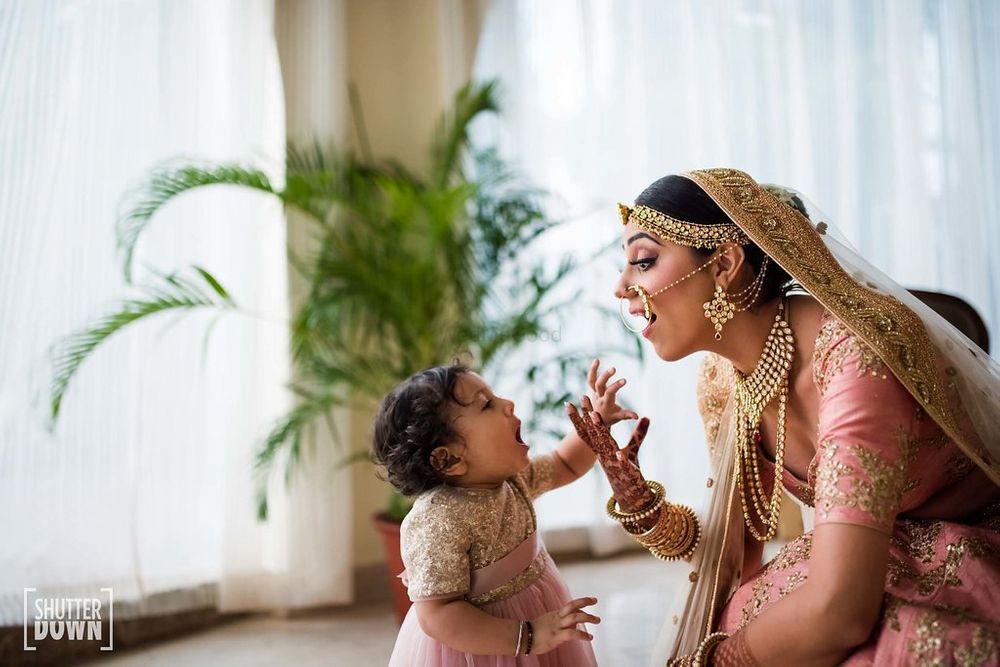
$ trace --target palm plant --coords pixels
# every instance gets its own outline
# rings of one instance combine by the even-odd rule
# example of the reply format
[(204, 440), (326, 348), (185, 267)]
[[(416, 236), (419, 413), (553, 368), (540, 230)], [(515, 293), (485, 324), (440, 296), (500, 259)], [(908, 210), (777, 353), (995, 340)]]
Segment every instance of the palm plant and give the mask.
[[(134, 252), (143, 232), (163, 205), (186, 192), (217, 184), (238, 185), (272, 194), (310, 221), (318, 243), (305, 255), (290, 254), (291, 264), (309, 286), (290, 323), (296, 405), (266, 434), (257, 450), (259, 517), (267, 517), (266, 481), (279, 460), (284, 460), (286, 477), (297, 461), (308, 429), (318, 420), (331, 421), (331, 411), (338, 406), (374, 405), (395, 383), (424, 368), (463, 356), (489, 376), (498, 376), (510, 352), (538, 336), (576, 295), (561, 287), (575, 266), (568, 258), (553, 267), (525, 255), (555, 223), (542, 214), (540, 191), (520, 186), (493, 149), (475, 150), (469, 144), (469, 125), (480, 113), (497, 111), (495, 83), (469, 84), (456, 93), (452, 109), (441, 117), (432, 142), (429, 173), (423, 177), (393, 163), (378, 163), (317, 144), (307, 148), (287, 147), (284, 187), (275, 186), (261, 169), (230, 164), (182, 164), (156, 170), (128, 202), (116, 231), (126, 280), (131, 283)], [(163, 312), (184, 309), (240, 309), (220, 282), (206, 269), (196, 266), (190, 276), (159, 275), (113, 313), (69, 337), (56, 348), (50, 414), (54, 425), (71, 379), (94, 349), (120, 330)], [(523, 379), (534, 388), (540, 376), (549, 376), (560, 391), (535, 391), (533, 417), (536, 422), (569, 397), (567, 378), (582, 379), (584, 356), (569, 350), (521, 368)], [(360, 453), (344, 451), (344, 461), (361, 458)], [(395, 498), (392, 505), (403, 512), (406, 507)]]

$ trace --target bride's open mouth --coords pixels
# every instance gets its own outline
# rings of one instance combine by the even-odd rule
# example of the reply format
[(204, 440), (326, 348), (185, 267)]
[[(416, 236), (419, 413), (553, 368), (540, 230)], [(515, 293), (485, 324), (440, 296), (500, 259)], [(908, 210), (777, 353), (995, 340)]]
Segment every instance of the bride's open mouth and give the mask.
[(642, 335), (648, 338), (649, 335), (658, 316), (654, 313), (652, 313), (650, 319), (649, 323), (646, 328), (642, 331)]

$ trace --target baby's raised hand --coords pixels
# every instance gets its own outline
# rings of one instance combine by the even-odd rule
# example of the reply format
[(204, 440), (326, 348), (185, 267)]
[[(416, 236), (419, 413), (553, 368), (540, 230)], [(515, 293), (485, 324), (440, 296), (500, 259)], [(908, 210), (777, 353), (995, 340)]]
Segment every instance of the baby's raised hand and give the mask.
[(633, 411), (622, 408), (617, 402), (617, 392), (626, 384), (626, 380), (622, 378), (612, 382), (616, 370), (613, 366), (600, 374), (600, 360), (595, 358), (588, 372), (588, 385), (592, 391), (591, 399), (593, 410), (599, 413), (604, 423), (609, 426), (626, 419), (638, 419), (638, 415)]

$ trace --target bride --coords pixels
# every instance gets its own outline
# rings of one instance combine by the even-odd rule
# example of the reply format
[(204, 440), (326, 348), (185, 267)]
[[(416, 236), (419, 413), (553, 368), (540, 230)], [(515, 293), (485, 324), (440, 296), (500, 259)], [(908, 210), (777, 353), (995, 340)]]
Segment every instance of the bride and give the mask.
[[(607, 512), (661, 560), (678, 593), (656, 647), (656, 665), (999, 664), (1000, 655), (1000, 367), (949, 324), (861, 258), (802, 196), (785, 188), (761, 185), (737, 169), (710, 169), (662, 178), (642, 192), (632, 207), (620, 206), (627, 263), (616, 289), (627, 326), (641, 332), (664, 362), (707, 350), (697, 389), (713, 473), (706, 483), (708, 499), (700, 518), (689, 508), (669, 502), (661, 484), (643, 478), (636, 456), (649, 422), (642, 419), (629, 445), (620, 449), (588, 402), (567, 408), (578, 433), (595, 450), (614, 490)], [(775, 536), (782, 505), (782, 488), (813, 517), (814, 527), (762, 563), (763, 544)]]

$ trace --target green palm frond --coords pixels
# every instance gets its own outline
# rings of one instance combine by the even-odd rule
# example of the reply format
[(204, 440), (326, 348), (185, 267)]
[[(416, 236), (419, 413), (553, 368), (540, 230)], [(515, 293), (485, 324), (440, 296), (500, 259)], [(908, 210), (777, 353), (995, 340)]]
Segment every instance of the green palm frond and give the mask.
[(102, 317), (95, 323), (70, 335), (54, 347), (51, 353), (54, 371), (50, 389), (50, 427), (57, 421), (64, 396), (70, 383), (83, 363), (102, 344), (115, 334), (139, 321), (164, 312), (202, 308), (232, 309), (236, 306), (229, 294), (216, 278), (203, 268), (194, 266), (198, 279), (185, 277), (175, 273), (157, 276), (157, 282), (140, 289), (141, 295), (126, 300), (113, 312)]
[(135, 248), (139, 237), (152, 218), (167, 202), (184, 193), (199, 187), (224, 184), (242, 186), (276, 195), (266, 174), (262, 170), (234, 165), (218, 165), (202, 166), (194, 165), (166, 166), (154, 169), (148, 181), (130, 194), (126, 199), (126, 209), (119, 219), (116, 227), (118, 248), (123, 255), (123, 270), (126, 280), (131, 282)]
[(288, 483), (300, 457), (306, 430), (320, 417), (329, 414), (336, 406), (345, 404), (342, 398), (330, 391), (313, 394), (298, 392), (301, 400), (291, 411), (278, 420), (257, 450), (254, 467), (257, 486), (257, 513), (260, 520), (266, 519), (268, 514), (267, 486), (273, 469), (283, 451), (287, 450), (285, 462), (285, 481)]
[(498, 83), (494, 81), (485, 83), (469, 83), (462, 87), (455, 95), (451, 111), (443, 115), (438, 124), (432, 146), (431, 165), (431, 185), (438, 187), (446, 187), (458, 173), (462, 156), (469, 143), (469, 130), (472, 120), (484, 112), (495, 112), (499, 111), (498, 92)]

